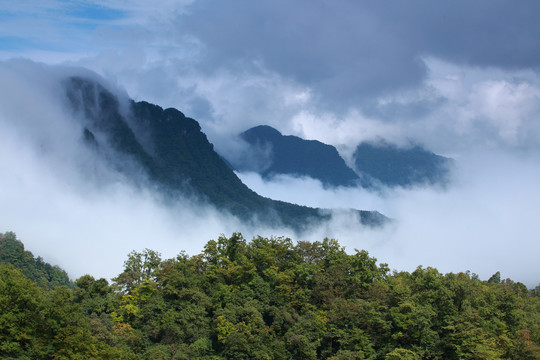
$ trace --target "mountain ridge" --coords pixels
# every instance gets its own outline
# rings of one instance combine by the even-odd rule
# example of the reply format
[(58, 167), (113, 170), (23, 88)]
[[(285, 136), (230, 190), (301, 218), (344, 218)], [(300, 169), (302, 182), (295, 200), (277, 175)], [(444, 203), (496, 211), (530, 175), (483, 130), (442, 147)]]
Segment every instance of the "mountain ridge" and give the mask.
[(377, 186), (381, 184), (392, 187), (396, 186), (407, 187), (422, 185), (437, 185), (444, 186), (448, 183), (450, 174), (450, 168), (453, 160), (436, 154), (427, 150), (420, 146), (415, 144), (407, 148), (399, 148), (394, 145), (386, 143), (375, 144), (365, 143), (361, 143), (357, 147), (353, 155), (353, 160), (357, 172), (369, 175), (364, 179), (368, 186)]
[[(159, 106), (143, 101), (136, 102), (129, 99), (127, 109), (122, 111), (118, 98), (99, 83), (80, 77), (71, 77), (65, 81), (66, 94), (75, 112), (81, 114), (85, 121), (84, 136), (86, 142), (99, 149), (109, 146), (111, 152), (122, 154), (122, 161), (117, 161), (113, 164), (122, 172), (129, 174), (130, 167), (134, 164), (143, 168), (150, 180), (158, 184), (162, 189), (171, 194), (182, 193), (202, 197), (205, 201), (246, 221), (256, 218), (272, 226), (284, 225), (298, 231), (304, 230), (311, 224), (321, 223), (330, 220), (331, 216), (326, 212), (319, 209), (274, 200), (260, 196), (246, 186), (236, 175), (216, 152), (196, 120), (187, 117), (180, 111), (173, 108), (164, 109)], [(381, 225), (388, 220), (378, 212), (356, 210), (363, 224), (372, 225)]]
[[(316, 140), (307, 140), (291, 135), (283, 135), (277, 130), (267, 125), (260, 125), (247, 130), (240, 135), (253, 149), (262, 148), (270, 149), (272, 154), (269, 166), (263, 167), (264, 171), (258, 171), (261, 176), (268, 179), (279, 174), (285, 174), (295, 176), (308, 176), (320, 180), (325, 187), (348, 186), (356, 186), (359, 179), (358, 175), (346, 165), (335, 147)], [(237, 168), (241, 171), (251, 171), (254, 169), (238, 164)]]
[(267, 125), (259, 125), (242, 132), (240, 136), (248, 145), (250, 153), (258, 154), (255, 159), (263, 159), (256, 163), (238, 161), (233, 164), (236, 170), (256, 172), (266, 179), (270, 179), (277, 175), (307, 176), (320, 181), (324, 187), (361, 187), (369, 189), (376, 189), (382, 186), (393, 187), (398, 186), (407, 187), (421, 185), (446, 185), (449, 180), (449, 170), (452, 160), (433, 153), (416, 144), (412, 144), (407, 148), (401, 148), (388, 143), (373, 144), (369, 143), (360, 143), (353, 154), (353, 168), (348, 166), (335, 147), (316, 140), (308, 140), (292, 135), (284, 135), (276, 129)]

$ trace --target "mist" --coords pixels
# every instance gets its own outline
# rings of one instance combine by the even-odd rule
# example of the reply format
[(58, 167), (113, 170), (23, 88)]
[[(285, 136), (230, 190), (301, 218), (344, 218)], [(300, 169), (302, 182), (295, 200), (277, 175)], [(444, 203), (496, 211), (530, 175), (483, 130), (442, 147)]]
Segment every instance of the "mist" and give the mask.
[[(271, 235), (272, 231), (260, 225), (250, 226), (225, 213), (218, 211), (200, 199), (178, 197), (174, 202), (168, 199), (138, 173), (143, 180), (133, 182), (130, 174), (119, 173), (106, 160), (84, 144), (82, 137), (83, 123), (66, 104), (62, 80), (67, 76), (84, 74), (100, 78), (84, 69), (65, 67), (51, 67), (27, 61), (16, 60), (0, 64), (0, 74), (4, 80), (0, 88), (0, 167), (4, 170), (0, 180), (0, 232), (14, 231), (29, 251), (51, 263), (61, 265), (73, 279), (88, 273), (94, 276), (112, 278), (123, 270), (123, 262), (130, 251), (148, 248), (161, 252), (164, 259), (172, 257), (183, 251), (193, 255), (201, 252), (205, 243), (223, 234), (228, 235), (236, 231), (242, 231), (248, 236), (254, 236), (258, 233)], [(283, 229), (279, 235), (293, 234), (290, 230)]]
[[(537, 15), (539, 4), (531, 2), (517, 6), (503, 1), (438, 3), (425, 1), (403, 4), (397, 2), (337, 3), (298, 1), (293, 5), (278, 1), (249, 2), (236, 0), (223, 4), (211, 0), (142, 2), (63, 2), (43, 0), (38, 5), (15, 1), (6, 6), (0, 30), (0, 96), (0, 231), (15, 231), (27, 248), (51, 263), (63, 266), (73, 278), (86, 273), (106, 277), (117, 276), (129, 251), (153, 248), (169, 258), (182, 250), (197, 254), (208, 240), (240, 230), (248, 238), (256, 234), (292, 236), (293, 240), (320, 240), (326, 236), (336, 238), (349, 250), (362, 247), (395, 270), (411, 270), (419, 265), (436, 267), (443, 272), (471, 270), (485, 279), (495, 272), (536, 287), (540, 268), (533, 256), (538, 253), (540, 230), (533, 216), (539, 213), (540, 107), (540, 58)], [(377, 192), (351, 188), (325, 189), (316, 180), (280, 177), (265, 182), (254, 174), (238, 174), (244, 182), (263, 196), (323, 208), (335, 208), (332, 222), (296, 237), (289, 229), (248, 226), (197, 199), (178, 198), (173, 205), (143, 179), (136, 184), (81, 144), (82, 123), (67, 109), (59, 79), (74, 74), (97, 79), (118, 95), (177, 109), (197, 120), (221, 156), (258, 167), (271, 160), (271, 151), (262, 151), (261, 159), (251, 156), (237, 135), (253, 126), (267, 124), (283, 133), (334, 145), (349, 165), (358, 143), (383, 141), (400, 146), (416, 143), (435, 153), (455, 159), (452, 180), (446, 188), (423, 187), (383, 189)], [(395, 220), (383, 229), (362, 227), (348, 209), (376, 210)]]
[[(307, 206), (332, 209), (332, 221), (321, 226), (311, 226), (309, 231), (299, 235), (286, 228), (270, 228), (257, 223), (247, 225), (198, 199), (180, 197), (173, 202), (167, 200), (151, 184), (131, 181), (126, 174), (119, 173), (82, 143), (82, 124), (65, 103), (61, 79), (71, 75), (86, 75), (103, 82), (120, 96), (127, 96), (124, 90), (111, 85), (101, 77), (82, 68), (44, 65), (24, 60), (13, 60), (0, 64), (0, 73), (4, 81), (0, 87), (0, 162), (4, 175), (0, 178), (1, 232), (14, 231), (29, 250), (51, 263), (61, 265), (73, 279), (87, 273), (97, 277), (112, 278), (122, 271), (123, 262), (130, 251), (148, 248), (161, 252), (164, 258), (170, 258), (185, 250), (190, 254), (199, 254), (208, 240), (240, 230), (248, 239), (254, 236), (288, 236), (295, 240), (317, 241), (326, 237), (335, 238), (350, 251), (363, 248), (395, 270), (414, 270), (418, 265), (435, 267), (444, 272), (472, 271), (485, 280), (495, 272), (531, 287), (537, 285), (540, 268), (535, 256), (540, 248), (540, 224), (534, 220), (540, 209), (540, 191), (537, 186), (540, 180), (539, 155), (534, 151), (517, 148), (502, 150), (484, 146), (471, 148), (456, 158), (449, 187), (384, 188), (374, 191), (358, 188), (325, 189), (316, 179), (278, 176), (266, 181), (255, 173), (237, 173), (242, 181), (260, 195)], [(350, 208), (379, 211), (394, 220), (382, 229), (362, 226)]]
[(540, 190), (537, 185), (540, 180), (539, 159), (537, 155), (478, 151), (458, 160), (453, 175), (454, 179), (451, 185), (444, 189), (433, 187), (389, 188), (374, 192), (357, 188), (326, 189), (315, 179), (280, 176), (268, 181), (253, 173), (239, 173), (241, 180), (255, 191), (265, 196), (312, 206), (331, 208), (350, 208), (375, 209), (392, 218), (394, 222), (383, 229), (352, 226), (345, 213), (335, 217), (334, 222), (326, 228), (316, 230), (307, 236), (314, 238), (325, 236), (336, 238), (349, 252), (355, 249), (366, 249), (381, 262), (388, 263), (391, 269), (410, 272), (419, 266), (432, 266), (444, 273), (470, 270), (485, 280), (499, 270), (503, 277), (522, 282), (531, 287), (538, 285), (538, 275), (540, 271), (537, 255), (540, 250), (540, 223), (535, 219), (540, 210)]

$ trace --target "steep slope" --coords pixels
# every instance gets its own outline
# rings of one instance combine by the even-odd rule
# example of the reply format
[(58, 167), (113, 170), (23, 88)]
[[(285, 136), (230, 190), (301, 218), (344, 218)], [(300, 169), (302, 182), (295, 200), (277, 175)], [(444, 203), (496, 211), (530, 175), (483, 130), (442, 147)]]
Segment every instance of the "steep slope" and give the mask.
[[(245, 186), (218, 154), (214, 150), (197, 122), (175, 109), (163, 109), (159, 106), (144, 102), (127, 101), (127, 104), (120, 104), (118, 98), (98, 83), (74, 76), (65, 82), (68, 100), (75, 111), (85, 119), (85, 138), (88, 144), (109, 158), (114, 166), (128, 174), (133, 173), (133, 169), (142, 168), (149, 180), (174, 197), (175, 193), (201, 198), (220, 209), (226, 211), (247, 221), (255, 216), (270, 225), (285, 225), (297, 230), (302, 230), (314, 222), (322, 222), (330, 219), (330, 215), (322, 214), (318, 209), (295, 205), (262, 197)], [(362, 223), (377, 225), (385, 221), (385, 217), (376, 212), (360, 211)]]
[(449, 170), (452, 160), (435, 154), (426, 150), (419, 146), (414, 146), (407, 149), (401, 149), (389, 144), (374, 145), (366, 143), (362, 143), (357, 148), (353, 156), (357, 172), (363, 176), (363, 182), (371, 186), (378, 182), (388, 186), (409, 186), (417, 184), (443, 184), (448, 180)]
[[(359, 178), (357, 174), (345, 164), (335, 147), (313, 140), (307, 140), (294, 136), (284, 136), (277, 130), (269, 126), (261, 125), (250, 129), (241, 134), (242, 138), (250, 144), (255, 151), (270, 151), (269, 162), (260, 173), (265, 179), (277, 174), (308, 176), (319, 180), (326, 186), (354, 186)], [(243, 163), (236, 166), (239, 170), (254, 170), (243, 167)]]

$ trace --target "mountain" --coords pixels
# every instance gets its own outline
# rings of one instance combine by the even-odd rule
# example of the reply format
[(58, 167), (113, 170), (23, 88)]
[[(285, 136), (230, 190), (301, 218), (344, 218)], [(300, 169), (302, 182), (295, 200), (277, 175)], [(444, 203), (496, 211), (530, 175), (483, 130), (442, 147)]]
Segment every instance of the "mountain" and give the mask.
[(451, 159), (437, 155), (417, 145), (410, 148), (402, 149), (390, 144), (385, 144), (375, 145), (366, 143), (362, 143), (357, 147), (353, 157), (354, 162), (357, 172), (363, 176), (363, 182), (371, 186), (381, 183), (387, 186), (403, 186), (405, 187), (417, 184), (443, 184), (448, 181), (449, 171), (452, 161)]
[(307, 140), (294, 136), (284, 136), (277, 130), (269, 126), (263, 125), (251, 128), (240, 135), (250, 146), (250, 152), (255, 154), (254, 158), (259, 159), (259, 163), (243, 162), (233, 163), (236, 169), (242, 171), (253, 171), (268, 179), (279, 174), (284, 174), (296, 176), (308, 176), (321, 181), (324, 186), (360, 186), (368, 188), (376, 187), (381, 184), (385, 186), (411, 186), (417, 184), (443, 184), (448, 181), (449, 170), (452, 160), (435, 154), (417, 145), (409, 148), (399, 148), (393, 145), (383, 143), (378, 145), (363, 143), (358, 146), (353, 156), (354, 170), (348, 167), (337, 151), (335, 147), (313, 140)]
[[(128, 99), (125, 104), (98, 82), (81, 77), (71, 77), (65, 81), (66, 94), (75, 116), (83, 117), (85, 126), (83, 136), (87, 145), (95, 149), (96, 153), (106, 157), (120, 171), (132, 177), (136, 183), (138, 174), (134, 169), (142, 168), (146, 177), (172, 200), (180, 194), (202, 199), (221, 210), (229, 212), (247, 222), (255, 217), (269, 225), (285, 225), (300, 231), (314, 222), (323, 222), (330, 219), (329, 213), (318, 209), (296, 205), (263, 197), (257, 194), (244, 185), (222, 158), (216, 153), (196, 120), (187, 117), (181, 112), (173, 108), (165, 109), (145, 101), (137, 102)], [(377, 212), (358, 211), (363, 224), (380, 225), (387, 219)]]
[[(324, 186), (355, 186), (359, 178), (357, 174), (345, 164), (335, 147), (313, 140), (307, 140), (294, 136), (284, 136), (277, 130), (269, 126), (261, 125), (252, 128), (242, 133), (240, 137), (250, 144), (253, 151), (268, 152), (268, 162), (259, 173), (265, 178), (270, 178), (275, 175), (282, 174), (297, 176), (308, 176), (321, 181)], [(235, 164), (237, 169), (241, 171), (253, 171), (256, 169), (245, 164)]]

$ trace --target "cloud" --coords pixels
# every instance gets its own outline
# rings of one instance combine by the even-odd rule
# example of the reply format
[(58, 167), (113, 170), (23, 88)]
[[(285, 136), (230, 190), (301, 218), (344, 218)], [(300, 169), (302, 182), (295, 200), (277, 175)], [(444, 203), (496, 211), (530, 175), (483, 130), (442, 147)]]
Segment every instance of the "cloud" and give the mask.
[(267, 181), (252, 173), (240, 173), (240, 178), (250, 187), (263, 195), (311, 206), (372, 209), (376, 209), (396, 220), (394, 224), (382, 230), (351, 226), (352, 222), (342, 221), (351, 215), (344, 214), (336, 217), (334, 223), (325, 228), (314, 229), (313, 233), (306, 235), (312, 239), (327, 236), (337, 238), (350, 252), (355, 248), (367, 250), (380, 261), (388, 263), (392, 269), (411, 271), (420, 265), (435, 267), (444, 273), (470, 270), (486, 280), (498, 270), (504, 276), (533, 287), (539, 283), (537, 275), (540, 271), (536, 255), (540, 250), (538, 239), (540, 227), (534, 216), (540, 211), (540, 192), (537, 185), (540, 180), (539, 155), (509, 155), (501, 151), (477, 152), (469, 154), (458, 162), (455, 176), (456, 180), (451, 187), (445, 190), (430, 188), (396, 189), (375, 193), (361, 189), (339, 188), (334, 190), (324, 189), (320, 183), (314, 180), (283, 176)]
[[(531, 2), (517, 8), (501, 1), (472, 3), (461, 0), (450, 5), (422, 1), (407, 5), (396, 2), (296, 2), (292, 4), (264, 1), (253, 4), (238, 0), (225, 4), (203, 0), (178, 3), (164, 0), (157, 6), (138, 1), (126, 3), (93, 1), (89, 6), (100, 10), (113, 9), (123, 17), (104, 16), (92, 20), (97, 26), (70, 32), (65, 48), (73, 50), (54, 53), (52, 49), (31, 47), (19, 53), (56, 62), (62, 59), (90, 68), (126, 90), (137, 100), (145, 100), (167, 107), (175, 107), (198, 120), (219, 152), (232, 158), (240, 147), (234, 136), (253, 126), (267, 123), (284, 133), (334, 144), (347, 159), (359, 142), (381, 139), (400, 145), (418, 142), (437, 152), (453, 156), (482, 142), (485, 146), (530, 147), (538, 143), (537, 116), (538, 68), (537, 39), (529, 35), (538, 31), (539, 24), (533, 19), (536, 5)], [(49, 31), (58, 32), (64, 22), (75, 19), (75, 25), (86, 21), (75, 4), (47, 2), (33, 10), (17, 4), (8, 13), (16, 13), (15, 22), (34, 12), (46, 14), (62, 6), (69, 8), (65, 16), (40, 16), (48, 21), (40, 32), (24, 28), (38, 39)], [(77, 42), (81, 47), (70, 47), (69, 41)]]
[[(67, 113), (63, 102), (58, 100), (62, 90), (58, 85), (58, 78), (72, 72), (90, 74), (83, 70), (61, 67), (50, 67), (25, 61), (1, 63), (0, 72), (4, 81), (0, 88), (0, 166), (6, 170), (0, 180), (2, 231), (14, 230), (32, 252), (66, 268), (74, 278), (88, 272), (96, 276), (112, 277), (121, 271), (122, 261), (129, 251), (151, 248), (170, 258), (183, 249), (196, 254), (209, 239), (240, 230), (248, 237), (258, 234), (291, 236), (296, 240), (319, 240), (326, 236), (336, 238), (351, 251), (355, 248), (365, 248), (374, 256), (398, 270), (413, 270), (417, 265), (434, 266), (444, 272), (471, 270), (485, 279), (499, 270), (503, 275), (535, 287), (539, 270), (535, 255), (538, 251), (537, 235), (540, 231), (534, 217), (539, 212), (540, 196), (537, 186), (540, 176), (537, 154), (511, 155), (501, 151), (475, 151), (459, 158), (455, 184), (446, 191), (426, 188), (388, 190), (382, 193), (340, 188), (330, 192), (315, 180), (279, 177), (268, 183), (253, 174), (240, 174), (243, 181), (262, 195), (311, 206), (377, 210), (396, 219), (395, 225), (383, 230), (366, 228), (355, 224), (354, 214), (342, 211), (335, 211), (333, 221), (298, 238), (285, 229), (249, 227), (208, 207), (182, 199), (174, 206), (166, 205), (157, 193), (133, 185), (80, 145), (81, 126)], [(519, 84), (513, 91), (526, 93)], [(479, 94), (487, 91), (480, 86)]]
[(385, 31), (378, 18), (369, 8), (363, 8), (351, 2), (328, 3), (320, 2), (296, 2), (292, 5), (281, 1), (251, 3), (243, 1), (235, 1), (227, 5), (216, 2), (200, 1), (192, 4), (188, 11), (176, 20), (177, 32), (190, 34), (201, 42), (204, 55), (198, 64), (205, 72), (223, 68), (240, 67), (249, 70), (261, 65), (270, 71), (316, 90), (322, 101), (330, 101), (348, 105), (360, 96), (379, 92), (391, 86), (399, 88), (414, 84), (426, 74), (424, 64), (399, 43), (399, 38)]
[[(30, 43), (4, 53), (29, 55), (40, 60), (57, 62), (60, 58), (86, 60), (87, 65), (110, 78), (124, 71), (124, 86), (143, 88), (150, 85), (146, 92), (162, 99), (167, 107), (170, 99), (188, 96), (195, 102), (203, 99), (215, 104), (216, 98), (190, 97), (187, 91), (174, 91), (180, 88), (212, 92), (205, 86), (232, 84), (227, 90), (240, 91), (245, 97), (250, 94), (246, 79), (277, 79), (302, 89), (299, 93), (309, 93), (318, 109), (334, 112), (339, 117), (353, 110), (374, 106), (380, 97), (422, 87), (430, 75), (430, 67), (426, 59), (435, 58), (463, 66), (510, 70), (531, 69), (538, 72), (540, 57), (537, 34), (540, 27), (535, 16), (540, 5), (530, 1), (517, 7), (505, 1), (456, 1), (450, 4), (421, 1), (404, 4), (392, 1), (371, 1), (360, 3), (352, 1), (326, 2), (301, 0), (292, 4), (281, 1), (257, 1), (234, 0), (226, 3), (206, 0), (180, 2), (165, 0), (150, 4), (142, 1), (118, 2), (93, 1), (82, 3), (47, 0), (33, 7), (26, 2), (13, 3), (3, 11), (5, 20), (0, 32), (5, 37), (16, 37), (19, 44)], [(419, 102), (407, 108), (413, 111), (428, 111), (433, 104)], [(27, 23), (37, 19), (41, 25), (37, 31)], [(277, 90), (274, 84), (257, 84), (271, 90)], [(256, 107), (258, 99), (240, 104)], [(223, 114), (223, 107), (218, 104), (212, 110)], [(237, 86), (223, 77), (240, 80)], [(167, 97), (165, 88), (174, 90)], [(140, 92), (130, 91), (136, 97)], [(93, 67), (88, 63), (95, 58)]]
[(113, 79), (136, 99), (153, 102), (165, 107), (175, 107), (198, 120), (211, 141), (222, 155), (233, 159), (243, 148), (235, 138), (241, 132), (260, 124), (271, 125), (283, 133), (321, 141), (335, 146), (347, 160), (360, 142), (382, 140), (406, 147), (411, 142), (423, 144), (432, 151), (450, 156), (457, 156), (472, 147), (537, 148), (540, 139), (538, 126), (540, 77), (532, 70), (497, 70), (457, 65), (433, 58), (424, 58), (429, 73), (423, 83), (411, 89), (375, 95), (372, 102), (336, 111), (321, 106), (317, 88), (305, 85), (263, 67), (244, 69), (221, 68), (204, 74), (193, 64), (190, 51), (177, 57), (151, 58), (148, 52), (138, 48), (129, 48), (122, 51), (113, 51), (77, 62)]
[[(62, 266), (74, 279), (88, 272), (97, 277), (112, 277), (121, 272), (123, 259), (132, 250), (153, 249), (162, 253), (165, 258), (170, 258), (184, 250), (191, 254), (199, 253), (207, 241), (220, 235), (240, 231), (248, 238), (260, 234), (264, 236), (279, 235), (292, 236), (294, 232), (285, 228), (268, 227), (259, 223), (246, 224), (231, 216), (210, 206), (199, 199), (178, 197), (174, 199), (167, 198), (143, 178), (133, 181), (130, 174), (117, 172), (107, 157), (99, 156), (82, 142), (84, 122), (68, 107), (62, 82), (67, 76), (81, 75), (100, 81), (113, 92), (119, 91), (95, 74), (84, 69), (61, 66), (50, 66), (23, 60), (14, 60), (0, 63), (0, 75), (4, 81), (0, 85), (0, 167), (4, 170), (0, 182), (0, 219), (0, 232), (15, 231), (29, 250), (47, 261)], [(123, 97), (127, 95), (121, 91), (117, 95)]]
[(15, 231), (28, 249), (51, 263), (61, 265), (75, 278), (87, 273), (97, 276), (113, 277), (121, 271), (124, 258), (129, 251), (150, 248), (162, 252), (165, 257), (172, 257), (184, 249), (193, 254), (200, 252), (205, 242), (223, 233), (229, 234), (234, 231), (251, 229), (233, 218), (192, 200), (178, 198), (176, 202), (167, 201), (150, 186), (137, 186), (124, 175), (112, 169), (110, 164), (82, 144), (82, 123), (66, 108), (60, 81), (65, 75), (87, 73), (83, 70), (63, 67), (50, 67), (26, 61), (13, 61), (0, 64), (0, 73), (3, 81), (0, 87), (0, 167), (4, 169), (0, 181), (0, 204), (1, 232)]
[[(443, 269), (452, 262), (460, 270), (485, 262), (483, 278), (499, 263), (510, 269), (518, 258), (527, 264), (529, 252), (518, 253), (518, 247), (506, 249), (502, 238), (521, 239), (520, 247), (536, 250), (531, 234), (537, 230), (529, 215), (536, 212), (533, 180), (537, 180), (534, 163), (540, 149), (540, 60), (538, 4), (532, 1), (516, 6), (506, 1), (455, 1), (449, 4), (426, 0), (411, 2), (296, 1), (292, 4), (281, 1), (170, 1), (92, 1), (84, 3), (97, 12), (79, 12), (77, 2), (45, 0), (39, 3), (12, 2), (0, 12), (0, 59), (24, 56), (49, 63), (69, 63), (94, 70), (137, 100), (145, 100), (167, 107), (174, 106), (197, 120), (221, 154), (242, 153), (243, 146), (234, 137), (254, 125), (267, 124), (289, 134), (333, 144), (347, 159), (359, 142), (380, 139), (403, 145), (413, 141), (457, 160), (459, 184), (445, 193), (427, 189), (391, 192), (383, 196), (364, 192), (319, 192), (317, 183), (289, 179), (266, 186), (285, 200), (306, 202), (306, 192), (319, 207), (332, 204), (375, 209), (399, 219), (399, 226), (391, 232), (356, 231), (367, 243), (384, 244), (372, 249), (398, 269), (401, 258), (425, 265), (441, 255)], [(77, 169), (81, 156), (99, 170), (101, 165), (84, 153), (64, 151), (76, 149), (78, 125), (66, 118), (61, 105), (50, 105), (55, 95), (54, 79), (29, 68), (19, 72), (22, 62), (7, 62), (0, 69), (5, 86), (1, 87), (2, 164), (17, 174), (12, 193), (22, 200), (26, 194), (52, 194), (44, 202), (70, 204), (92, 219), (92, 212)], [(152, 194), (125, 187), (118, 175), (102, 169), (111, 199), (115, 199), (116, 208), (97, 192), (95, 209), (113, 219), (117, 210), (143, 225), (145, 216), (170, 214)], [(158, 218), (153, 229), (163, 239), (175, 239), (178, 222)], [(217, 225), (213, 236), (235, 227), (204, 209), (208, 223)], [(126, 222), (117, 235), (144, 244), (144, 236), (133, 235)], [(313, 236), (335, 233), (338, 238), (346, 226), (322, 229)], [(34, 223), (44, 226), (45, 210), (33, 217)], [(58, 219), (77, 212), (54, 209)], [(39, 204), (21, 200), (27, 213)], [(5, 212), (6, 218), (21, 226), (23, 222)], [(203, 242), (213, 226), (201, 228)], [(97, 216), (92, 223), (113, 227)], [(182, 217), (198, 224), (193, 217), (176, 210)], [(58, 238), (78, 235), (74, 228)], [(90, 233), (88, 224), (71, 220)], [(19, 166), (10, 154), (22, 154)], [(490, 238), (496, 239), (494, 248), (487, 243)], [(111, 8), (117, 17), (105, 14)], [(427, 242), (427, 237), (445, 240)]]
[(531, 3), (518, 7), (503, 1), (477, 2), (460, 1), (449, 4), (420, 1), (412, 3), (388, 2), (365, 2), (343, 1), (330, 3), (322, 1), (298, 1), (292, 4), (281, 1), (260, 1), (256, 3), (240, 0), (224, 3), (203, 0), (195, 2), (175, 22), (178, 33), (191, 35), (202, 43), (204, 55), (198, 64), (206, 71), (240, 66), (248, 69), (255, 64), (261, 64), (267, 69), (315, 90), (323, 102), (347, 108), (359, 103), (362, 99), (380, 95), (388, 91), (401, 90), (420, 85), (428, 74), (423, 58), (430, 56), (443, 58), (454, 62), (476, 66), (494, 66), (508, 69), (525, 68), (538, 68), (540, 61), (538, 38), (532, 35), (538, 32), (540, 27), (534, 15), (539, 9), (539, 5)]
[(437, 142), (443, 147), (463, 150), (472, 147), (489, 147), (497, 149), (525, 149), (537, 151), (540, 143), (540, 124), (538, 120), (540, 113), (540, 77), (535, 73), (514, 71), (499, 72), (495, 71), (489, 72), (473, 68), (449, 66), (438, 62), (431, 65), (434, 73), (429, 80), (429, 85), (444, 101), (426, 117), (419, 122), (428, 131), (423, 131), (426, 142), (430, 142), (427, 138), (432, 137), (431, 144)]

